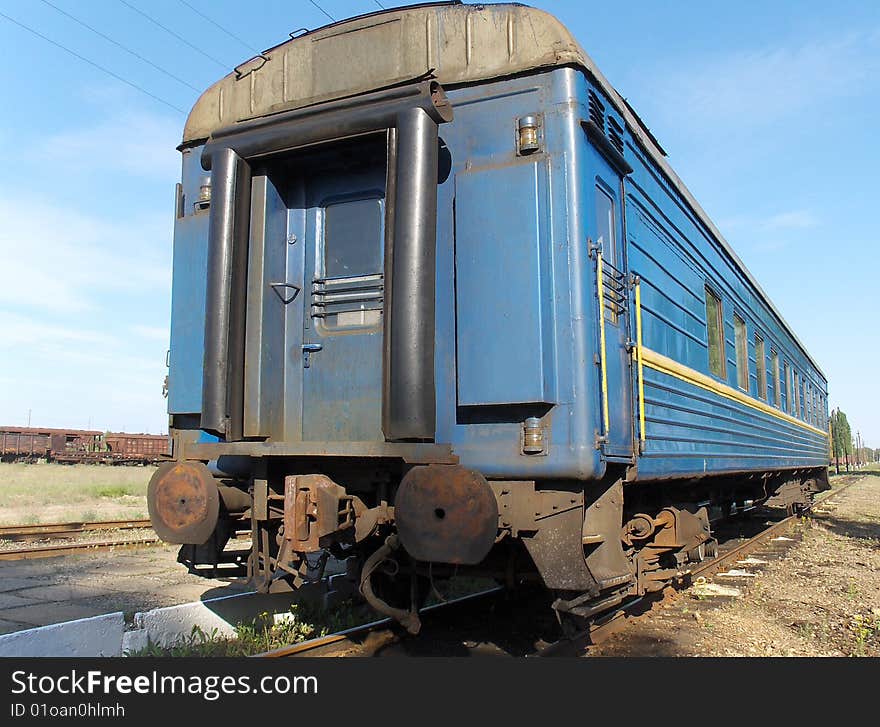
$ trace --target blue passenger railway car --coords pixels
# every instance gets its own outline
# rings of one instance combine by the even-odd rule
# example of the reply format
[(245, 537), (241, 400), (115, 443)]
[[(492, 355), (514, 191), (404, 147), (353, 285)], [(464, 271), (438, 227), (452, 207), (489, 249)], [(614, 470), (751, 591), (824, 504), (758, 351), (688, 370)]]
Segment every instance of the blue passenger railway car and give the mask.
[(246, 576), (263, 592), (296, 589), (314, 573), (309, 564), (325, 552), (361, 565), (360, 590), (373, 606), (418, 630), (418, 583), (464, 567), (516, 581), (533, 577), (556, 594), (555, 609), (571, 618), (587, 618), (625, 598), (662, 588), (678, 570), (713, 553), (712, 523), (753, 503), (797, 509), (827, 485), (828, 430), (826, 377), (670, 166), (658, 142), (561, 23), (546, 13), (525, 6), (440, 3), (371, 13), (300, 35), (241, 64), (200, 96), (185, 125), (175, 221), (169, 405), (173, 458), (156, 472), (148, 492), (153, 527), (166, 542), (182, 544), (180, 559), (191, 567), (220, 562), (232, 532), (251, 529)]

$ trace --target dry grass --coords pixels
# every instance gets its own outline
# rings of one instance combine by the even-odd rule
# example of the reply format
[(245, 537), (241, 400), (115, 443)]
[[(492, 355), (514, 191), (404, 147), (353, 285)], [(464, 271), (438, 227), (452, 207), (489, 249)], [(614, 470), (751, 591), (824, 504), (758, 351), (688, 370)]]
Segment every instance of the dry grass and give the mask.
[(249, 656), (295, 644), (375, 620), (375, 613), (365, 606), (355, 607), (350, 601), (329, 609), (301, 604), (294, 604), (288, 617), (274, 624), (270, 614), (264, 613), (251, 622), (236, 625), (234, 637), (221, 635), (215, 630), (208, 634), (195, 625), (190, 634), (181, 638), (171, 646), (161, 646), (151, 643), (143, 649), (125, 654), (132, 657), (210, 657)]
[(121, 466), (0, 463), (0, 524), (34, 524), (42, 522), (63, 522), (146, 518), (146, 488), (155, 467), (137, 467)]

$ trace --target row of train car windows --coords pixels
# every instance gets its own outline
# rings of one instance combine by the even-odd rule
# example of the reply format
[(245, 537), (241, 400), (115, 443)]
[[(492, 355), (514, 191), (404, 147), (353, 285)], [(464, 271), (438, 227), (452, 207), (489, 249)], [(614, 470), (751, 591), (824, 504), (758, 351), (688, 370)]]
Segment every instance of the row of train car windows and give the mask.
[[(782, 410), (782, 387), (784, 381), (785, 391), (785, 411), (823, 430), (827, 426), (825, 397), (811, 384), (803, 379), (788, 362), (784, 362), (781, 373), (778, 352), (771, 347), (769, 372), (773, 382), (773, 405)], [(709, 364), (710, 373), (725, 381), (727, 377), (724, 337), (723, 305), (720, 297), (707, 286), (705, 292)], [(750, 394), (750, 380), (747, 324), (742, 317), (734, 312), (734, 327), (737, 376), (738, 387)], [(757, 397), (769, 403), (766, 345), (764, 338), (756, 331), (754, 339)]]

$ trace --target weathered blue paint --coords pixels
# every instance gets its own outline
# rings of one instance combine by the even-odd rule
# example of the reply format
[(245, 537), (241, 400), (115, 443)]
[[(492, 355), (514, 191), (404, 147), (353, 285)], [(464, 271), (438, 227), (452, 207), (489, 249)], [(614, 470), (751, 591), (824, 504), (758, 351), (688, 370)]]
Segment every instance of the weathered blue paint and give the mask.
[(458, 402), (459, 407), (532, 403), (556, 403), (553, 325), (552, 277), (548, 265), (548, 175), (546, 159), (526, 157), (504, 166), (473, 167), (455, 174), (456, 222), (455, 259), (456, 307), (459, 324), (456, 331)]
[[(335, 328), (316, 315), (321, 310), (314, 305), (319, 300), (313, 293), (315, 282), (335, 272), (324, 267), (325, 247), (331, 242), (326, 238), (324, 220), (329, 206), (352, 201), (369, 201), (378, 208), (380, 217), (384, 215), (385, 168), (376, 168), (365, 171), (332, 172), (322, 175), (306, 175), (305, 227), (302, 236), (305, 253), (305, 276), (302, 283), (304, 297), (303, 346), (316, 348), (308, 357), (308, 367), (303, 354), (298, 357), (303, 396), (301, 423), (303, 441), (358, 441), (381, 440), (382, 382), (382, 342), (381, 319), (376, 313), (374, 325)], [(383, 247), (384, 228), (380, 226), (362, 244)], [(381, 273), (381, 266), (370, 270), (374, 273)]]
[[(603, 476), (609, 463), (635, 463), (640, 480), (824, 465), (828, 442), (821, 434), (645, 367), (646, 430), (643, 450), (638, 447), (638, 395), (628, 344), (634, 337), (633, 292), (628, 284), (625, 305), (616, 321), (605, 321), (610, 431), (603, 424), (596, 269), (589, 244), (599, 244), (595, 195), (598, 184), (613, 198), (619, 255), (614, 263), (629, 281), (640, 278), (644, 346), (709, 376), (704, 288), (708, 283), (723, 300), (727, 385), (737, 387), (733, 312), (747, 321), (750, 360), (749, 395), (758, 397), (754, 336), (757, 331), (764, 339), (769, 404), (777, 397), (770, 352), (778, 352), (781, 375), (786, 363), (822, 397), (821, 409), (801, 412), (820, 430), (826, 428), (826, 380), (737, 265), (641, 149), (612, 106), (579, 70), (559, 69), (449, 91), (456, 119), (439, 130), (451, 157), (451, 173), (438, 184), (435, 380), (438, 442), (450, 443), (462, 462), (491, 477), (530, 479), (589, 479)], [(320, 269), (320, 208), (334, 195), (360, 195), (384, 188), (384, 170), (376, 169), (293, 183), (281, 191), (283, 228), (304, 243), (286, 246), (288, 282), (303, 283), (304, 294), (288, 306), (277, 339), (285, 369), (283, 390), (284, 426), (271, 439), (376, 439), (381, 399), (381, 331), (318, 337), (308, 312), (314, 274)], [(197, 413), (200, 400), (206, 222), (187, 214), (176, 225), (170, 412)], [(585, 133), (582, 123), (590, 119), (590, 92), (604, 105), (603, 129), (616, 120), (622, 154), (632, 171), (621, 176)], [(525, 115), (539, 116), (541, 149), (528, 157), (516, 154), (516, 120)], [(543, 454), (522, 453), (522, 422), (529, 417), (539, 417), (549, 445)], [(322, 343), (308, 370), (303, 368), (302, 343)], [(192, 163), (196, 149), (184, 163), (184, 186), (192, 195)], [(781, 410), (789, 411), (788, 398), (781, 391)]]
[(200, 149), (184, 150), (182, 162), (182, 197), (179, 211), (184, 214), (175, 220), (173, 250), (172, 305), (170, 343), (168, 413), (173, 414), (186, 414), (199, 413), (201, 406), (207, 256), (208, 210), (197, 210), (195, 206), (198, 199), (200, 181), (204, 174), (199, 161)]

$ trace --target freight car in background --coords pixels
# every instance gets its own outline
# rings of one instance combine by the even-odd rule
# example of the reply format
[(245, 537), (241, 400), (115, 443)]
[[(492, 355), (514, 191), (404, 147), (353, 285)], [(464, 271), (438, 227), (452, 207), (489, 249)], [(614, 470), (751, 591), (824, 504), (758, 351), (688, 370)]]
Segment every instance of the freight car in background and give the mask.
[(107, 432), (103, 438), (105, 449), (105, 459), (109, 462), (149, 464), (158, 462), (169, 454), (169, 439), (167, 435), (156, 435), (139, 433)]
[(33, 462), (42, 461), (73, 464), (80, 463), (115, 464), (155, 464), (169, 454), (169, 439), (167, 435), (119, 433), (84, 430), (37, 428), (0, 427), (0, 458), (5, 462)]
[(192, 566), (217, 563), (231, 532), (246, 526), (253, 534), (248, 574), (263, 592), (297, 588), (309, 572), (307, 559), (326, 551), (361, 563), (361, 591), (375, 608), (418, 630), (418, 598), (429, 580), (468, 568), (509, 582), (537, 578), (556, 595), (554, 607), (562, 619), (587, 619), (625, 599), (661, 589), (682, 569), (714, 552), (713, 523), (754, 503), (795, 510), (828, 484), (827, 383), (821, 369), (672, 168), (656, 139), (559, 20), (527, 6), (439, 4), (387, 10), (329, 25), (284, 42), (237, 67), (200, 96), (184, 128), (174, 236), (169, 401), (174, 462), (161, 465), (150, 483), (148, 503), (155, 531), (167, 542), (183, 544), (180, 559)]
[(93, 453), (100, 442), (104, 432), (97, 431), (26, 427), (22, 428), (10, 427), (1, 427), (0, 432), (0, 453), (3, 461), (18, 461), (33, 462), (41, 460), (54, 461), (61, 459), (82, 457)]

